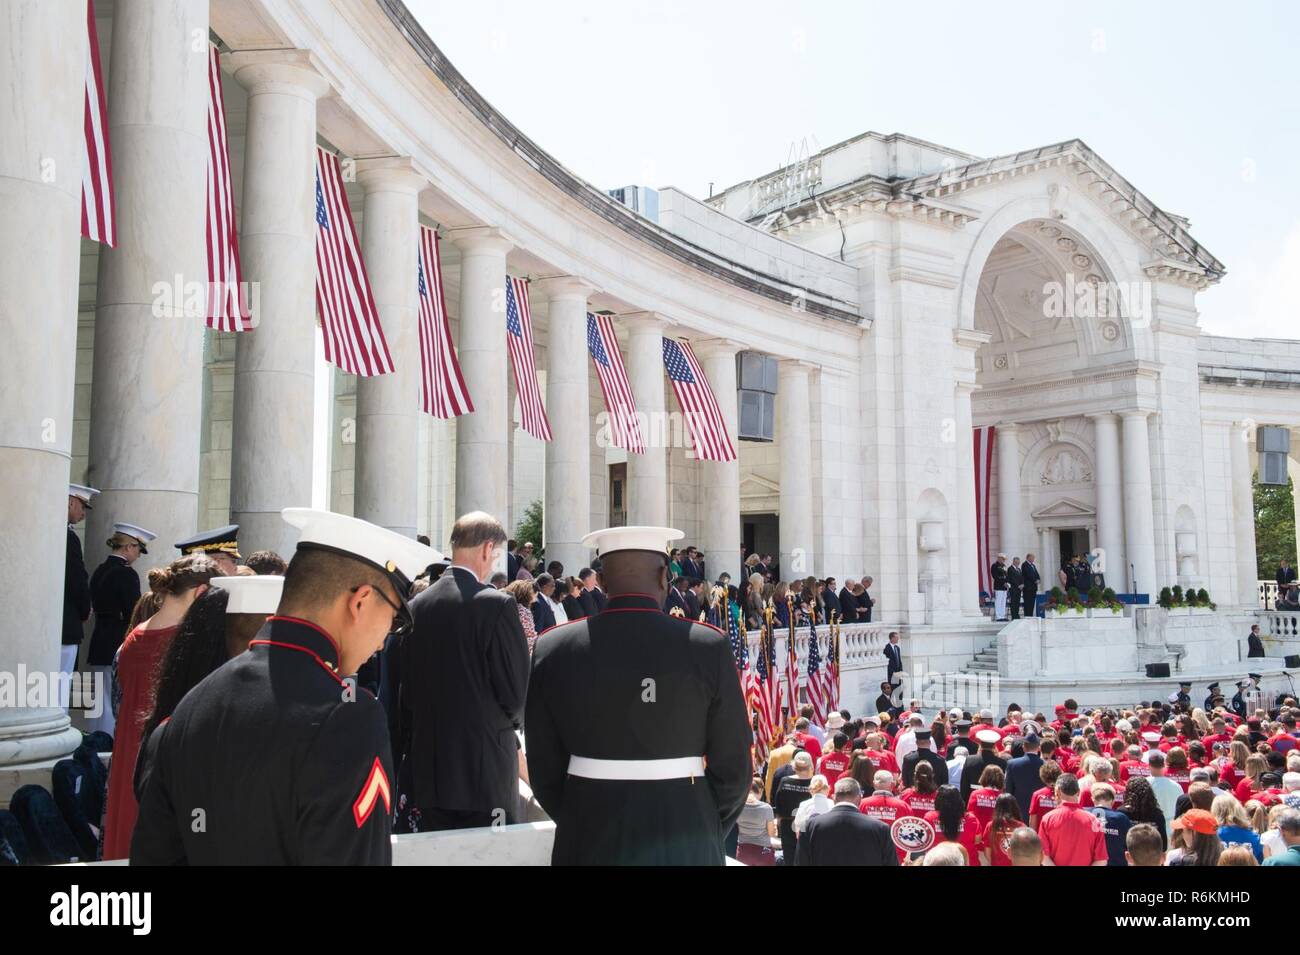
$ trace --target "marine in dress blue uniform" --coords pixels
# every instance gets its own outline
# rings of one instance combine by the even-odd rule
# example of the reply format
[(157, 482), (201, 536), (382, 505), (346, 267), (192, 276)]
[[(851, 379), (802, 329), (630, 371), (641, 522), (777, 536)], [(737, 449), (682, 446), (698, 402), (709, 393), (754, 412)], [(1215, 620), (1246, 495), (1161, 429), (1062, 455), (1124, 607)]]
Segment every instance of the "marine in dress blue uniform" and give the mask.
[(724, 862), (723, 842), (742, 809), (752, 773), (749, 727), (734, 661), (726, 637), (713, 627), (663, 613), (669, 573), (667, 543), (683, 536), (671, 528), (624, 527), (594, 532), (583, 543), (600, 551), (602, 584), (610, 597), (598, 615), (556, 627), (538, 639), (534, 650), (524, 727), (530, 783), (539, 802), (557, 824), (552, 864), (716, 865)]

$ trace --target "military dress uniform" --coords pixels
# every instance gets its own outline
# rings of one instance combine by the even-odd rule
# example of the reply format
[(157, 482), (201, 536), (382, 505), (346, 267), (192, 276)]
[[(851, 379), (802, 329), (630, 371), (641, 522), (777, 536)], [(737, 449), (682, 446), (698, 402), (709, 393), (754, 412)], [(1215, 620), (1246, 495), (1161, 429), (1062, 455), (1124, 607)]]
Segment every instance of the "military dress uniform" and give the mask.
[[(524, 722), (530, 784), (538, 800), (557, 825), (552, 864), (717, 865), (724, 862), (723, 842), (741, 812), (752, 775), (751, 734), (734, 660), (727, 638), (714, 627), (667, 615), (653, 596), (634, 594), (611, 595), (600, 614), (554, 628), (535, 644)], [(646, 528), (621, 528), (589, 535), (584, 544), (598, 547), (603, 535), (617, 533), (611, 543), (632, 542)], [(674, 530), (648, 529), (661, 531), (657, 545), (607, 548), (663, 551)]]
[(105, 667), (111, 665), (116, 651), (122, 644), (133, 609), (141, 594), (141, 583), (138, 573), (120, 556), (111, 553), (96, 570), (89, 581), (95, 617), (95, 622), (87, 656), (87, 665)]

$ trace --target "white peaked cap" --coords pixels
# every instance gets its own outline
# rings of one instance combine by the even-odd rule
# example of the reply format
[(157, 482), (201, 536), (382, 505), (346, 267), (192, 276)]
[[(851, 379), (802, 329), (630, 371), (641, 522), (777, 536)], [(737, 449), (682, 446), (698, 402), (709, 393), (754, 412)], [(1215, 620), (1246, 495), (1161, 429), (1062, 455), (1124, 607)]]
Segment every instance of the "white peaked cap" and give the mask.
[(308, 508), (287, 508), (282, 511), (283, 520), (301, 531), (297, 546), (314, 545), (359, 558), (386, 572), (391, 564), (409, 580), (413, 580), (431, 564), (443, 561), (443, 555), (431, 547), (387, 529), (362, 520), (328, 511)]
[(985, 729), (977, 732), (975, 737), (977, 741), (981, 743), (996, 744), (1000, 742), (1002, 738), (1000, 734), (996, 731), (991, 729)]
[(274, 575), (246, 575), (248, 576), (216, 577), (211, 579), (210, 584), (228, 592), (229, 596), (226, 609), (226, 614), (251, 614), (268, 615), (276, 613), (283, 589), (284, 577)]
[(90, 503), (91, 499), (100, 493), (99, 490), (88, 486), (77, 484), (69, 484), (69, 489), (68, 493), (70, 497), (76, 497), (86, 503)]
[(113, 524), (113, 532), (120, 533), (136, 538), (146, 544), (156, 539), (156, 534), (141, 527), (129, 523), (120, 522)]
[(594, 549), (599, 556), (617, 551), (634, 550), (652, 551), (667, 554), (669, 543), (682, 539), (685, 532), (669, 527), (655, 526), (626, 526), (609, 528), (588, 533), (581, 541), (582, 545)]

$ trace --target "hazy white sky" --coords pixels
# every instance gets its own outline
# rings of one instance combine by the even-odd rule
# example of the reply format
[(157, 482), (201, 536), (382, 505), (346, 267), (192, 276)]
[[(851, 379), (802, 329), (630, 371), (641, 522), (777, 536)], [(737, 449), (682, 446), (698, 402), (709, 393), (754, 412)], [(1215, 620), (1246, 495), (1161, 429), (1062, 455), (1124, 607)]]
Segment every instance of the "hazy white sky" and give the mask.
[(1213, 334), (1300, 338), (1295, 282), (1300, 273), (1300, 2), (1056, 2), (792, 2), (713, 0), (533, 0), (405, 0), (431, 36), (473, 85), (522, 130), (574, 171), (602, 189), (626, 184), (673, 185), (699, 197), (785, 164), (802, 143), (813, 152), (865, 131), (900, 132), (986, 157), (1074, 138), (1081, 138), (1161, 207), (1191, 219), (1193, 236), (1227, 265), (1227, 277), (1200, 297), (1202, 326)]

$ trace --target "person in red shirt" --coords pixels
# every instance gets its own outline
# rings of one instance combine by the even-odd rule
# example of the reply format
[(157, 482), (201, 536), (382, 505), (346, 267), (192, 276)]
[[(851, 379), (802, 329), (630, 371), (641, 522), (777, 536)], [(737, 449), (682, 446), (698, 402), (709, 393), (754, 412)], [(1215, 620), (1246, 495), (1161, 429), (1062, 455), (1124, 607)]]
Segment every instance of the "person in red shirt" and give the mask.
[(900, 771), (897, 759), (894, 753), (885, 748), (886, 738), (882, 733), (872, 731), (866, 738), (867, 748), (866, 752), (878, 769), (886, 770), (898, 777)]
[(1029, 825), (1037, 831), (1041, 820), (1047, 813), (1057, 807), (1055, 792), (1055, 783), (1062, 774), (1059, 764), (1055, 762), (1044, 762), (1039, 771), (1039, 776), (1044, 785), (1041, 789), (1035, 791), (1031, 797), (1029, 813)]
[(927, 812), (935, 808), (935, 801), (938, 785), (936, 781), (934, 768), (929, 762), (918, 762), (913, 774), (913, 786), (902, 791), (899, 795), (899, 799), (907, 804), (913, 815), (923, 816)]
[(1058, 806), (1043, 818), (1038, 827), (1038, 834), (1042, 844), (1045, 864), (1057, 866), (1106, 866), (1109, 861), (1102, 820), (1078, 805), (1080, 792), (1077, 777), (1069, 773), (1060, 775), (1056, 782), (1055, 791)]
[(1029, 828), (1022, 819), (1018, 802), (1011, 794), (1003, 793), (997, 798), (991, 820), (982, 832), (977, 844), (982, 866), (1011, 866), (1012, 862), (1008, 852), (1008, 847), (1011, 836), (1018, 828)]
[(849, 747), (850, 742), (846, 734), (841, 731), (836, 731), (832, 738), (832, 750), (822, 757), (817, 764), (817, 772), (826, 777), (832, 793), (836, 782), (848, 766), (851, 756)]
[(1255, 796), (1258, 778), (1268, 770), (1268, 764), (1266, 758), (1259, 754), (1255, 753), (1248, 756), (1245, 762), (1244, 776), (1235, 784), (1234, 793), (1239, 802), (1243, 804)]
[(818, 760), (822, 755), (822, 747), (817, 738), (809, 733), (810, 723), (808, 719), (801, 717), (796, 721), (794, 737), (802, 747), (807, 752), (813, 757), (814, 761)]
[(976, 816), (964, 809), (958, 787), (950, 785), (940, 786), (936, 795), (935, 808), (923, 816), (935, 829), (935, 845), (947, 842), (956, 842), (964, 849), (969, 866), (978, 866), (981, 860), (976, 845), (983, 831)]
[(1187, 792), (1191, 782), (1189, 760), (1186, 752), (1183, 748), (1176, 746), (1168, 750), (1165, 775), (1176, 782)]
[[(873, 781), (874, 791), (871, 796), (862, 799), (859, 805), (860, 812), (887, 825), (891, 825), (897, 818), (916, 815), (908, 804), (895, 796), (893, 792), (897, 777), (889, 771), (881, 770), (876, 772)], [(900, 863), (904, 860), (906, 853), (901, 849), (897, 849)]]
[(979, 823), (979, 833), (983, 831), (992, 820), (996, 802), (1004, 787), (1005, 777), (1003, 769), (996, 765), (988, 765), (982, 771), (978, 781), (978, 788), (972, 790), (966, 806), (967, 811), (975, 815)]

